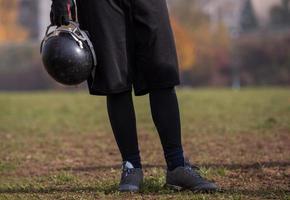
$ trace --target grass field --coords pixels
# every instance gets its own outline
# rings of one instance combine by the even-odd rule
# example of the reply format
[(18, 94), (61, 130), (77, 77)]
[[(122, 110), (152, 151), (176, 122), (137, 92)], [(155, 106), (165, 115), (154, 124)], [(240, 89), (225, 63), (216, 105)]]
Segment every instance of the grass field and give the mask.
[(289, 88), (259, 88), (235, 91), (227, 89), (198, 89), (194, 90), (184, 89), (178, 91), (182, 121), (183, 139), (186, 156), (195, 164), (201, 167), (201, 173), (214, 181), (223, 188), (223, 192), (215, 194), (193, 194), (189, 192), (175, 192), (163, 187), (164, 181), (164, 161), (159, 140), (151, 119), (147, 96), (135, 98), (141, 152), (146, 178), (140, 194), (120, 194), (117, 190), (120, 172), (120, 157), (115, 144), (108, 121), (104, 97), (96, 97), (90, 96), (85, 92), (70, 92), (0, 93), (0, 199), (142, 199), (282, 199), (290, 199), (290, 92)]

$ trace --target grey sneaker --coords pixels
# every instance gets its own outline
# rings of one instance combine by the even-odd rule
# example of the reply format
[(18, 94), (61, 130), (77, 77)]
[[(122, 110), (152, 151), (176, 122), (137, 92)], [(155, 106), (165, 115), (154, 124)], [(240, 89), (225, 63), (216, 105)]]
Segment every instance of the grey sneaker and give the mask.
[(199, 168), (192, 166), (188, 163), (186, 162), (184, 168), (183, 166), (179, 167), (178, 167), (172, 171), (167, 171), (166, 180), (166, 186), (176, 190), (183, 190), (188, 189), (194, 192), (204, 192), (208, 193), (212, 192), (216, 192), (218, 189), (217, 185), (203, 178), (198, 172)]
[(123, 163), (122, 167), (122, 171), (121, 180), (119, 186), (119, 191), (124, 192), (138, 192), (141, 184), (143, 181), (143, 174), (142, 169), (138, 168), (134, 168), (134, 166), (129, 162), (127, 161)]

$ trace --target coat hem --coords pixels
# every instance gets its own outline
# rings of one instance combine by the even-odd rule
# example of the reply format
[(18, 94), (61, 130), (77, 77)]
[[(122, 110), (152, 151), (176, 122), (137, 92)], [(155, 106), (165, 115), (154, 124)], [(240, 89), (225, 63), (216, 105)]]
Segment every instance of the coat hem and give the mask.
[[(180, 81), (171, 82), (173, 81), (169, 82), (167, 82), (158, 84), (154, 84), (149, 87), (143, 88), (142, 89), (138, 88), (134, 88), (134, 92), (135, 96), (142, 96), (147, 94), (154, 90), (159, 89), (174, 87), (180, 84)], [(92, 90), (94, 89), (89, 90), (90, 95), (99, 96), (105, 96), (114, 94), (118, 94), (123, 92), (132, 91), (132, 86), (128, 86), (120, 89), (112, 90)]]
[(167, 88), (174, 87), (180, 84), (180, 81), (179, 80), (174, 82), (170, 81), (172, 82), (167, 82), (158, 84), (154, 84), (149, 87), (141, 89), (136, 89), (134, 90), (135, 96), (142, 96), (147, 94), (154, 90), (158, 89), (162, 89)]
[(113, 94), (118, 94), (123, 92), (132, 91), (132, 87), (130, 85), (129, 87), (121, 88), (122, 89), (110, 90), (97, 90), (89, 89), (89, 91), (90, 95), (99, 96), (105, 96)]

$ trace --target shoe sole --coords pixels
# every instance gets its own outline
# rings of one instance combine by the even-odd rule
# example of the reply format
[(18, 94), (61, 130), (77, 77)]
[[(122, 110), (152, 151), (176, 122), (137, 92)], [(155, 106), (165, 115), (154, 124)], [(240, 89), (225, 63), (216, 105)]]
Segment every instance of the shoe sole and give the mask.
[(138, 190), (119, 190), (121, 189), (117, 190), (122, 193), (137, 193), (140, 191)]
[(131, 185), (124, 185), (120, 186), (118, 190), (121, 192), (130, 192), (128, 193), (132, 192), (130, 193), (135, 193), (139, 192), (139, 187)]
[(188, 190), (194, 193), (214, 193), (220, 191), (217, 189), (193, 189), (181, 187), (176, 185), (166, 184), (165, 183), (165, 187), (166, 187), (173, 190), (180, 192), (180, 191), (184, 191)]

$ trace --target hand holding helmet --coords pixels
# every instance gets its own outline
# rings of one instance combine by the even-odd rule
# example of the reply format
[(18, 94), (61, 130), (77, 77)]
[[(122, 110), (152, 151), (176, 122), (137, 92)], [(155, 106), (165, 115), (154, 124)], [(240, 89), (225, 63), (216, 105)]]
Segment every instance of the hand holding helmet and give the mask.
[(97, 64), (94, 48), (90, 40), (87, 32), (80, 29), (77, 20), (77, 9), (75, 0), (53, 0), (51, 15), (51, 25), (48, 26), (45, 36), (41, 44), (42, 61), (46, 70), (50, 76), (58, 82), (65, 85), (77, 85), (88, 79), (90, 76), (94, 78), (94, 69)]
[(50, 20), (52, 25), (60, 26), (63, 25), (68, 25), (70, 20), (70, 14), (73, 21), (75, 21), (76, 20), (75, 13), (70, 11), (75, 10), (71, 8), (77, 5), (74, 5), (74, 1), (68, 0), (52, 0), (51, 11), (50, 16)]

